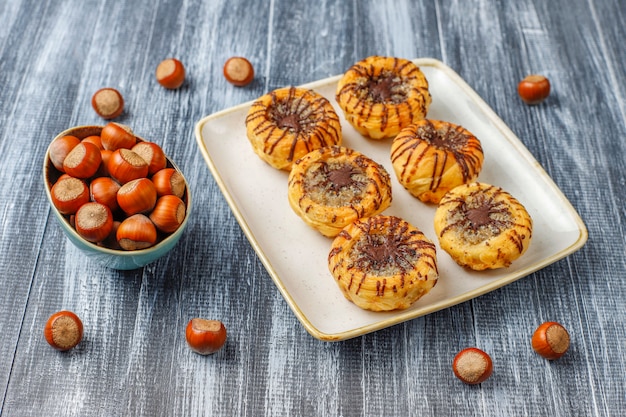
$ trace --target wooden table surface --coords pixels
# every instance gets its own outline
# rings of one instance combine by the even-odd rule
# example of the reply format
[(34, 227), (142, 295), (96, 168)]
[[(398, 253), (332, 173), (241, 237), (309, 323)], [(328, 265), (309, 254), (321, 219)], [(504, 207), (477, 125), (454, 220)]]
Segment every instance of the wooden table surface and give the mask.
[[(0, 408), (2, 416), (167, 416), (216, 415), (349, 416), (626, 416), (626, 238), (626, 47), (626, 4), (622, 0), (472, 1), (425, 0), (367, 1), (217, 0), (213, 1), (11, 0), (0, 4), (0, 152), (1, 180), (0, 301)], [(408, 58), (433, 57), (450, 66), (485, 100), (527, 147), (577, 210), (590, 232), (586, 245), (570, 256), (509, 285), (461, 304), (381, 330), (341, 342), (321, 342), (306, 332), (277, 289), (235, 219), (199, 151), (194, 135), (195, 124), (206, 115), (252, 100), (275, 88), (306, 83), (342, 73), (354, 62), (373, 54)], [(71, 125), (104, 124), (90, 106), (91, 95), (101, 87), (117, 87), (127, 100), (124, 114), (115, 120), (131, 126), (137, 134), (160, 144), (187, 176), (195, 203), (187, 230), (173, 252), (146, 267), (130, 271), (115, 271), (88, 259), (66, 239), (46, 200), (40, 170), (49, 141)], [(183, 330), (191, 317), (221, 318), (230, 333), (224, 349), (208, 358), (189, 351)], [(67, 353), (55, 351), (44, 341), (43, 328), (49, 315), (66, 308), (81, 316), (86, 331), (82, 343)], [(494, 375), (480, 386), (467, 386), (455, 378), (450, 367), (455, 353), (471, 345), (486, 350), (494, 360)], [(533, 353), (529, 340), (536, 326), (547, 320), (560, 321), (570, 332), (572, 344), (565, 357), (550, 362)], [(526, 106), (516, 95), (517, 82), (529, 73), (544, 73), (552, 82), (552, 94), (542, 105)], [(222, 77), (222, 64), (233, 55), (247, 56), (256, 68), (255, 82), (244, 88), (233, 87)], [(158, 62), (174, 55), (188, 68), (184, 87), (173, 91), (162, 89), (153, 77)]]

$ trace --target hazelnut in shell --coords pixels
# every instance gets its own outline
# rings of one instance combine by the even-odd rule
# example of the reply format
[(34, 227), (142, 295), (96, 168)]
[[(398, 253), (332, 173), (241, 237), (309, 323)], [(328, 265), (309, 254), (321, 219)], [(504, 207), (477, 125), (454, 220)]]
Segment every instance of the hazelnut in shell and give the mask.
[(49, 148), (49, 156), (51, 161), (55, 168), (61, 172), (65, 172), (63, 166), (63, 162), (65, 158), (74, 147), (80, 143), (80, 139), (74, 136), (70, 135), (66, 135), (58, 138), (54, 140), (51, 144)]
[(254, 78), (254, 68), (250, 62), (250, 61), (243, 57), (239, 57), (235, 56), (228, 59), (224, 64), (223, 71), (224, 76), (228, 82), (236, 86), (242, 87), (251, 83)]
[(482, 383), (490, 377), (493, 371), (493, 364), (491, 358), (486, 352), (474, 347), (470, 347), (462, 350), (455, 357), (453, 361), (453, 369), (455, 376), (465, 383), (472, 385)]
[(121, 186), (116, 195), (119, 207), (129, 216), (140, 213), (146, 213), (152, 210), (155, 206), (157, 199), (156, 190), (152, 182), (146, 178), (140, 178), (128, 182)]
[(153, 175), (160, 170), (166, 168), (167, 164), (167, 160), (164, 152), (160, 146), (153, 142), (147, 142), (138, 142), (131, 150), (139, 155), (143, 159), (145, 160), (149, 167), (148, 171), (148, 175)]
[(555, 360), (563, 356), (569, 348), (570, 344), (570, 337), (568, 331), (559, 322), (550, 321), (542, 324), (536, 329), (532, 337), (531, 342), (533, 349), (541, 356), (549, 360)]
[(201, 318), (193, 318), (188, 323), (186, 327), (186, 339), (189, 346), (196, 353), (203, 355), (207, 355), (212, 354), (220, 350), (224, 345), (227, 338), (227, 332), (223, 323), (218, 320), (209, 320)]
[(149, 215), (149, 217), (160, 232), (171, 233), (178, 229), (184, 220), (186, 212), (186, 208), (184, 202), (179, 197), (172, 195), (166, 195), (159, 198), (158, 199), (154, 208)]
[(78, 234), (86, 240), (95, 243), (105, 240), (109, 235), (113, 228), (113, 216), (111, 210), (106, 205), (95, 202), (89, 202), (81, 206), (76, 213), (75, 220), (75, 227)]
[(181, 61), (175, 58), (167, 58), (158, 64), (155, 75), (158, 83), (165, 88), (170, 89), (177, 89), (184, 83), (185, 77), (185, 68)]
[(149, 167), (145, 160), (136, 153), (129, 149), (124, 148), (120, 148), (112, 152), (107, 164), (107, 169), (111, 177), (121, 184), (124, 184), (135, 179), (147, 177), (148, 173)]
[(77, 178), (86, 179), (93, 176), (99, 169), (102, 159), (101, 153), (97, 146), (92, 143), (86, 142), (82, 142), (78, 144), (68, 153), (63, 162), (63, 168), (65, 173)]
[(159, 171), (152, 176), (152, 180), (156, 188), (158, 196), (168, 195), (170, 194), (182, 198), (185, 191), (185, 180), (181, 173), (173, 168), (166, 168)]
[(123, 220), (119, 226), (116, 235), (119, 246), (125, 250), (137, 250), (149, 248), (155, 244), (157, 239), (157, 229), (149, 218), (142, 214), (135, 214)]
[(55, 207), (61, 214), (68, 215), (74, 214), (81, 206), (90, 201), (89, 189), (84, 181), (80, 179), (72, 177), (68, 175), (62, 175), (52, 187), (50, 191), (52, 201)]
[(83, 334), (83, 326), (82, 322), (76, 314), (70, 311), (63, 310), (52, 314), (47, 321), (44, 330), (44, 336), (47, 342), (55, 349), (62, 351), (66, 351), (76, 346), (82, 340)]
[(551, 87), (549, 80), (545, 76), (537, 74), (533, 74), (525, 77), (518, 85), (518, 93), (521, 99), (528, 105), (533, 105), (541, 103), (549, 96)]
[(109, 150), (114, 151), (120, 148), (131, 149), (136, 144), (137, 140), (131, 128), (125, 125), (113, 122), (110, 122), (102, 128), (100, 135), (103, 148)]
[(116, 211), (119, 207), (117, 200), (117, 193), (121, 186), (116, 181), (109, 177), (104, 176), (95, 178), (90, 182), (89, 188), (91, 201), (97, 202), (108, 206), (111, 211)]
[(91, 103), (94, 110), (98, 115), (104, 119), (112, 119), (120, 116), (124, 108), (124, 101), (123, 97), (119, 91), (113, 88), (102, 88), (95, 92), (92, 97)]

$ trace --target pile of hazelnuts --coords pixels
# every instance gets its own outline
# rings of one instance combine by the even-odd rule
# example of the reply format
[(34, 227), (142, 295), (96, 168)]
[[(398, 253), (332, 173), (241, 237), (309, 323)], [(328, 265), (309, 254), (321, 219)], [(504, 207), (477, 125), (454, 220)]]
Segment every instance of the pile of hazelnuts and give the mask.
[(185, 219), (186, 213), (185, 195), (186, 183), (182, 174), (169, 164), (165, 154), (158, 144), (139, 139), (128, 126), (110, 121), (98, 134), (80, 138), (70, 135), (57, 137), (49, 146), (49, 159), (59, 175), (50, 190), (51, 199), (56, 209), (65, 216), (81, 237), (88, 241), (111, 249), (124, 250), (139, 250), (151, 247), (178, 229)]

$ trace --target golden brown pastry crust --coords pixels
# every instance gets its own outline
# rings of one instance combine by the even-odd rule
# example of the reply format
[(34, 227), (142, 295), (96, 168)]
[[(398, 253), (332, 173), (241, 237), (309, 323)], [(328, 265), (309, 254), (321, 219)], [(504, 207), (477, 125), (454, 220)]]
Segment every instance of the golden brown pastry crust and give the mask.
[(290, 171), (293, 162), (311, 151), (325, 146), (340, 145), (342, 140), (342, 133), (340, 121), (333, 107), (327, 99), (314, 91), (295, 87), (289, 87), (275, 90), (262, 96), (253, 103), (246, 117), (247, 136), (258, 156), (275, 168)]
[(507, 267), (528, 249), (532, 235), (532, 219), (522, 204), (507, 192), (499, 187), (476, 182), (457, 187), (444, 196), (435, 212), (434, 227), (441, 247), (460, 265), (476, 270), (493, 269)]
[(404, 128), (392, 142), (391, 153), (391, 160), (398, 181), (414, 196), (424, 202), (437, 204), (446, 193), (457, 186), (476, 180), (482, 168), (484, 156), (480, 141), (470, 132), (461, 126), (443, 121), (426, 119)]
[(311, 152), (295, 162), (289, 175), (288, 188), (289, 203), (294, 211), (310, 226), (326, 236), (334, 237), (347, 225), (360, 218), (376, 215), (386, 209), (391, 203), (392, 197), (390, 177), (384, 167), (362, 154), (349, 148), (333, 146), (321, 148)]
[(432, 289), (438, 279), (438, 274), (435, 245), (419, 230), (404, 220), (394, 216), (377, 215), (377, 216), (361, 219), (349, 225), (334, 239), (329, 256), (329, 268), (345, 297), (361, 308), (374, 311), (387, 311), (407, 308)]
[(409, 60), (392, 57), (372, 56), (354, 64), (344, 75), (338, 83), (336, 93), (336, 100), (343, 111), (348, 122), (360, 133), (373, 139), (382, 139), (396, 136), (401, 129), (419, 120), (425, 118), (431, 101), (431, 96), (428, 89), (428, 82), (419, 67)]

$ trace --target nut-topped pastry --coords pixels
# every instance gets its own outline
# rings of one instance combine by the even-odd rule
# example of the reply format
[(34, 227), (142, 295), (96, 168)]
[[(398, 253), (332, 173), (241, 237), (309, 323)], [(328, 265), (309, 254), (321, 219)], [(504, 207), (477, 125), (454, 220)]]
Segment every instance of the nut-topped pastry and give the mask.
[(522, 204), (502, 188), (483, 183), (476, 182), (456, 187), (444, 196), (435, 212), (434, 227), (441, 246), (459, 265), (476, 270), (493, 269), (507, 267), (528, 249), (532, 235), (532, 219)]
[(289, 203), (294, 211), (310, 226), (326, 236), (334, 237), (347, 225), (360, 218), (374, 215), (380, 213), (390, 205), (392, 198), (390, 177), (384, 167), (362, 154), (349, 148), (335, 146), (321, 148), (311, 152), (295, 162), (289, 175), (288, 188)]
[(424, 202), (437, 204), (447, 192), (457, 186), (475, 181), (481, 170), (484, 158), (482, 147), (480, 142), (473, 134), (463, 127), (444, 121), (424, 119), (403, 129), (393, 140), (391, 150), (391, 161), (398, 180), (411, 194)]
[(404, 220), (394, 216), (377, 215), (372, 217), (361, 219), (349, 225), (334, 238), (328, 260), (329, 268), (345, 297), (361, 308), (374, 311), (387, 311), (407, 308), (433, 288), (438, 279), (438, 272), (435, 245), (419, 230)]
[(348, 69), (338, 83), (336, 91), (336, 100), (343, 111), (348, 122), (360, 133), (373, 139), (382, 139), (396, 136), (401, 129), (419, 120), (425, 118), (431, 101), (431, 96), (428, 89), (428, 83), (424, 75), (417, 65), (406, 59), (392, 57), (372, 56), (356, 63)]
[(294, 161), (313, 150), (327, 146), (340, 145), (342, 140), (342, 134), (340, 121), (333, 107), (327, 99), (314, 91), (293, 87), (275, 90), (261, 97), (253, 103), (246, 117), (247, 136), (251, 143), (255, 152), (262, 159), (275, 168), (289, 171)]

